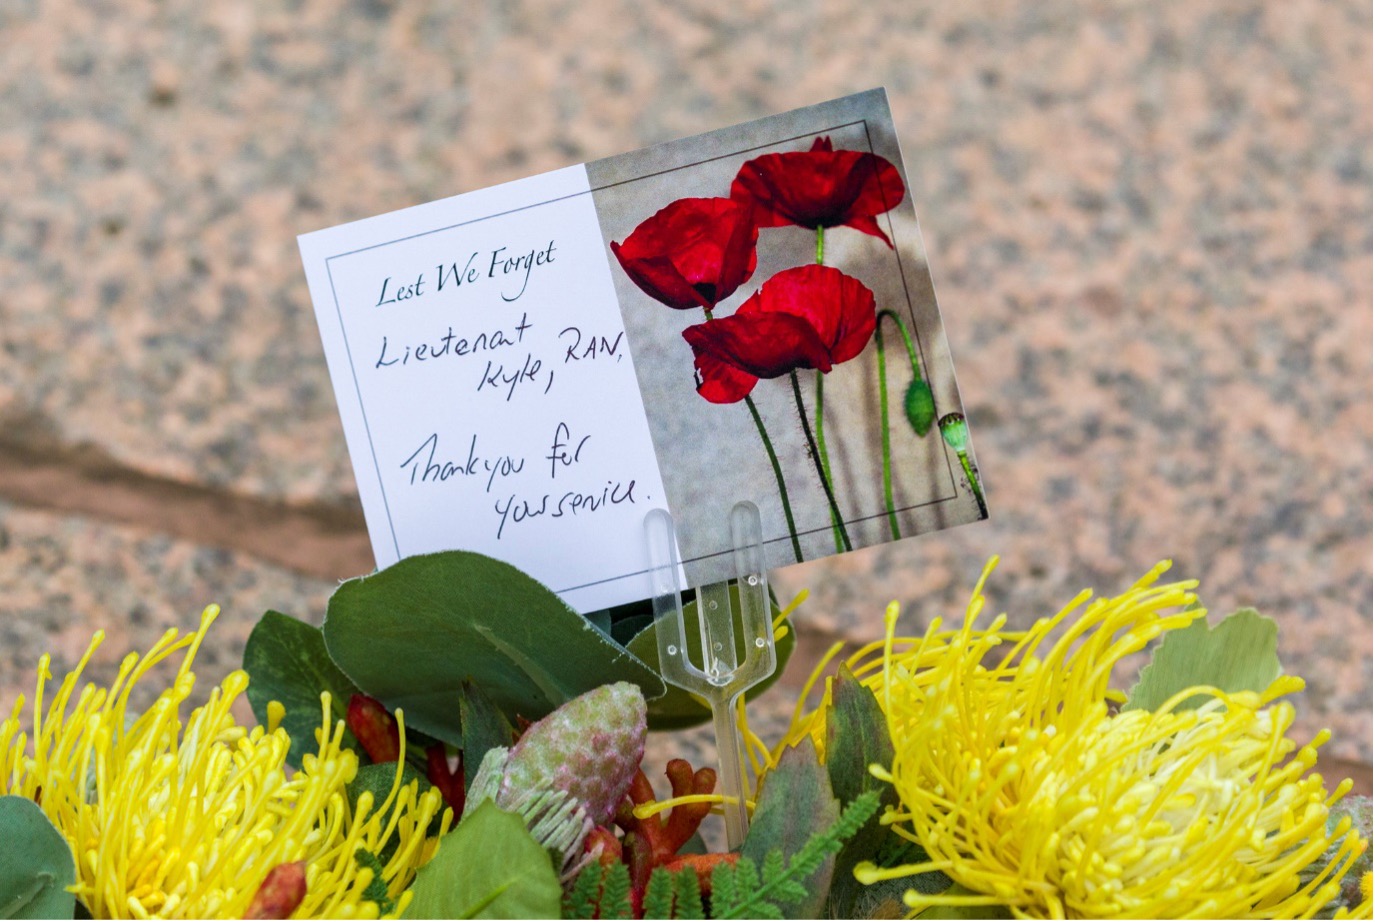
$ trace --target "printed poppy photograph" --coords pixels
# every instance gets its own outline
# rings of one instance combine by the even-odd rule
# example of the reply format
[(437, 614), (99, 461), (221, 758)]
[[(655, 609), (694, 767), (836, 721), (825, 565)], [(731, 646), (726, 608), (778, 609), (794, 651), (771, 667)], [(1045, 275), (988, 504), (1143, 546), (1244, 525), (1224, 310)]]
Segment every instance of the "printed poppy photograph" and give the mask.
[[(736, 501), (750, 500), (760, 508), (769, 565), (779, 566), (892, 541), (988, 517), (988, 503), (960, 398), (907, 179), (884, 93), (877, 90), (586, 166), (656, 451), (674, 462), (662, 472), (687, 577), (692, 584), (723, 578), (727, 512)], [(733, 445), (729, 462), (720, 455), (723, 437)]]

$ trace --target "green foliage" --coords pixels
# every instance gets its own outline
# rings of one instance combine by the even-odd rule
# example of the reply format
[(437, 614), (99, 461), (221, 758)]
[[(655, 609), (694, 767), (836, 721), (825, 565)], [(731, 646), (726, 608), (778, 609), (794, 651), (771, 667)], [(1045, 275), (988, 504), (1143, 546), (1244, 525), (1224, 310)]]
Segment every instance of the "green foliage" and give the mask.
[(599, 898), (605, 869), (601, 864), (594, 862), (584, 867), (574, 880), (572, 887), (565, 891), (562, 907), (562, 918), (572, 920), (588, 920), (596, 918)]
[[(882, 881), (867, 885), (856, 884), (854, 898), (846, 915), (842, 916), (832, 913), (834, 918), (879, 919), (905, 916), (908, 911), (903, 902), (904, 894), (911, 889), (929, 895), (950, 892), (954, 884), (951, 878), (938, 870)], [(927, 862), (930, 858), (922, 847), (899, 836), (890, 834), (885, 837), (871, 859), (877, 868), (890, 868)], [(996, 914), (997, 907), (979, 906), (976, 910)], [(858, 840), (858, 835), (846, 848)], [(848, 873), (853, 881), (853, 870)], [(833, 901), (836, 892), (833, 885)], [(990, 918), (1002, 918), (991, 914)], [(836, 883), (840, 882), (838, 873)]]
[[(712, 873), (712, 919), (755, 918), (783, 919), (783, 906), (799, 904), (808, 897), (807, 881), (878, 811), (879, 793), (869, 791), (850, 804), (833, 824), (809, 837), (789, 860), (781, 848), (773, 848), (762, 858), (762, 865), (743, 855), (734, 866), (723, 861)], [(629, 879), (625, 866), (619, 862), (606, 869), (595, 863), (584, 869), (575, 880), (564, 901), (564, 919), (613, 918), (630, 918)], [(696, 873), (686, 868), (671, 876), (665, 868), (657, 868), (651, 875), (644, 899), (644, 918), (697, 919), (705, 915)]]
[[(822, 767), (811, 739), (807, 737), (800, 744), (785, 751), (774, 769), (765, 776), (747, 835), (740, 853), (767, 872), (770, 853), (776, 850), (782, 855), (796, 855), (813, 836), (824, 832), (837, 822), (840, 812), (826, 769)], [(805, 888), (797, 901), (779, 893), (775, 901), (791, 918), (816, 918), (822, 914), (831, 883), (835, 860), (829, 855), (824, 855), (805, 882)]]
[(406, 558), (378, 573), (344, 582), (330, 599), (322, 634), (332, 660), (362, 689), (391, 708), (404, 708), (408, 724), (450, 744), (464, 745), (455, 691), (467, 680), (482, 688), (502, 714), (536, 719), (583, 692), (616, 680), (636, 683), (649, 698), (664, 694), (664, 685), (655, 671), (615, 643), (541, 584), (511, 565), (473, 552), (452, 551)]
[(809, 890), (807, 883), (878, 810), (880, 797), (872, 790), (862, 795), (846, 807), (836, 822), (827, 829), (816, 833), (789, 859), (784, 859), (782, 849), (774, 849), (765, 857), (762, 871), (752, 858), (742, 856), (735, 866), (719, 865), (712, 874), (712, 919), (762, 918), (782, 919), (784, 906), (801, 904), (807, 897)]
[(489, 801), (482, 803), (440, 842), (440, 846), (432, 860), (419, 870), (413, 888), (414, 897), (406, 913), (407, 918), (454, 919), (489, 918), (557, 918), (562, 903), (562, 888), (547, 851), (531, 836), (521, 818), (501, 810)]
[[(648, 722), (651, 730), (674, 730), (699, 725), (712, 719), (709, 707), (684, 689), (669, 685), (664, 695), (648, 703)], [(683, 603), (684, 630), (689, 659), (695, 663), (702, 663), (701, 638), (696, 599)], [(746, 699), (750, 700), (767, 690), (782, 672), (795, 646), (794, 632), (789, 624), (786, 635), (776, 642), (776, 667), (772, 676), (746, 691)], [(651, 619), (626, 645), (629, 651), (643, 661), (658, 666), (657, 636)], [(735, 623), (737, 650), (746, 650), (743, 621), (737, 618)], [(738, 589), (733, 584), (730, 588), (731, 601), (735, 611), (739, 611)], [(771, 618), (776, 618), (779, 613), (776, 603), (770, 598)]]
[[(1368, 843), (1372, 835), (1372, 798), (1358, 795), (1348, 795), (1332, 807), (1327, 819), (1326, 830), (1332, 842), (1324, 852), (1298, 874), (1299, 887), (1308, 887), (1318, 874), (1326, 870), (1342, 849), (1343, 837), (1337, 836), (1337, 832), (1344, 820), (1349, 821), (1349, 827)], [(1340, 882), (1340, 888), (1336, 897), (1323, 908), (1316, 918), (1333, 918), (1337, 910), (1344, 909), (1349, 913), (1355, 910), (1363, 900), (1359, 882), (1362, 875), (1372, 871), (1372, 852), (1368, 847), (1350, 866)]]
[[(285, 715), (281, 725), (291, 740), (288, 763), (299, 770), (302, 756), (317, 749), (316, 731), (320, 728), (322, 719), (321, 692), (328, 691), (331, 695), (332, 722), (344, 719), (350, 698), (358, 689), (329, 657), (321, 629), (275, 611), (267, 611), (253, 628), (244, 648), (243, 667), (250, 677), (250, 683), (246, 693), (255, 717), (261, 725), (267, 726), (267, 704), (275, 699), (285, 707)], [(346, 729), (343, 744), (366, 759), (351, 732)]]
[[(378, 810), (390, 794), (396, 775), (396, 762), (361, 765), (355, 777), (345, 788), (349, 802), (356, 805), (364, 791), (371, 792), (374, 810)], [(402, 787), (418, 781), (418, 794), (423, 795), (432, 786), (409, 762), (402, 766)], [(382, 853), (385, 858), (389, 859), (399, 839), (398, 833), (394, 832), (383, 847)], [(442, 820), (442, 810), (431, 821), (427, 831), (427, 835), (438, 835)]]
[[(357, 804), (359, 798), (366, 791), (372, 794), (374, 810), (380, 808), (392, 789), (396, 774), (397, 762), (390, 762), (360, 766), (352, 782), (348, 783), (346, 790), (350, 803)], [(430, 786), (409, 763), (402, 766), (402, 787), (418, 780), (422, 794)]]
[(904, 413), (917, 436), (925, 436), (930, 430), (935, 420), (936, 412), (934, 397), (930, 386), (924, 379), (917, 377), (909, 385), (906, 391), (904, 401)]
[(514, 731), (509, 721), (480, 687), (469, 681), (464, 681), (460, 687), (459, 700), (459, 711), (462, 736), (462, 751), (466, 768), (466, 785), (470, 787), (477, 768), (488, 751), (495, 748), (512, 746), (514, 738)]
[(72, 919), (75, 909), (75, 896), (65, 889), (75, 883), (75, 867), (71, 851), (66, 841), (33, 800), (19, 796), (0, 796), (0, 919)]
[[(1278, 633), (1275, 622), (1251, 609), (1240, 609), (1210, 630), (1205, 619), (1199, 618), (1186, 628), (1166, 633), (1129, 693), (1124, 709), (1156, 710), (1176, 693), (1195, 685), (1211, 685), (1226, 692), (1263, 691), (1282, 672), (1277, 653)], [(1194, 696), (1180, 704), (1180, 708), (1196, 707), (1204, 701), (1203, 696)]]
[(374, 902), (378, 907), (379, 918), (395, 911), (396, 905), (395, 900), (390, 897), (383, 873), (385, 864), (378, 856), (360, 847), (355, 853), (355, 861), (360, 869), (366, 868), (372, 871), (374, 876), (365, 889), (363, 895), (364, 899)]
[(656, 867), (652, 871), (646, 887), (643, 905), (643, 918), (665, 920), (674, 919), (674, 884), (672, 874), (664, 867)]
[[(878, 780), (869, 770), (870, 765), (892, 766), (894, 751), (885, 716), (873, 691), (856, 679), (849, 669), (842, 665), (832, 685), (832, 702), (826, 721), (826, 769), (835, 795), (843, 802), (850, 802), (867, 792), (878, 792), (881, 807), (897, 804), (898, 798), (892, 786)], [(874, 904), (872, 888), (860, 884), (853, 875), (853, 869), (860, 861), (874, 861), (885, 847), (906, 843), (881, 824), (877, 813), (850, 840), (837, 857), (826, 905), (828, 915), (835, 918), (856, 918), (866, 914), (863, 908)], [(946, 884), (949, 879), (937, 874)], [(899, 902), (903, 890), (897, 890)]]
[(602, 919), (632, 919), (633, 915), (630, 898), (631, 886), (628, 868), (623, 864), (617, 862), (608, 867), (602, 881), (602, 891), (598, 902), (599, 908), (598, 917)]
[(675, 905), (674, 910), (675, 918), (686, 920), (700, 920), (706, 918), (698, 877), (695, 871), (689, 868), (678, 871), (674, 876)]

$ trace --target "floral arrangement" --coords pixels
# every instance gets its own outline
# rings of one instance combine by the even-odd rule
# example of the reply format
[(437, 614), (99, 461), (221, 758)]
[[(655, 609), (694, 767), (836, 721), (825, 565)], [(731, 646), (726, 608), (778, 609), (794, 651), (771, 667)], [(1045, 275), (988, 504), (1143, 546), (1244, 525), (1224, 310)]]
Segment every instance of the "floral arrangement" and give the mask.
[[(269, 611), (254, 628), (239, 669), (200, 699), (192, 667), (219, 610), (208, 608), (194, 633), (168, 632), (149, 652), (128, 654), (109, 688), (80, 681), (102, 635), (54, 690), (49, 657), (40, 658), (32, 703), (20, 699), (0, 727), (0, 915), (16, 918), (887, 918), (1088, 917), (1370, 918), (1370, 804), (1312, 772), (1325, 733), (1306, 743), (1289, 737), (1300, 679), (1281, 672), (1274, 623), (1246, 609), (1210, 626), (1189, 582), (1163, 582), (1164, 563), (1117, 597), (1082, 596), (1021, 632), (983, 614), (985, 572), (961, 621), (902, 634), (896, 603), (886, 611), (883, 634), (840, 662), (840, 644), (815, 666), (785, 735), (771, 745), (751, 733), (745, 701), (737, 711), (753, 768), (750, 832), (738, 851), (713, 851), (699, 831), (721, 804), (714, 771), (674, 758), (665, 767), (670, 797), (658, 797), (642, 765), (646, 734), (705, 717), (668, 693), (644, 651), (644, 612), (624, 610), (585, 619), (516, 569), (472, 553), (416, 557), (338, 588), (321, 628)], [(1128, 690), (1113, 687), (1113, 666), (1151, 645), (1150, 662)], [(131, 692), (157, 680), (163, 690), (141, 714), (131, 709)], [(784, 659), (795, 604), (773, 613)], [(246, 697), (255, 721), (241, 724), (232, 707)]]

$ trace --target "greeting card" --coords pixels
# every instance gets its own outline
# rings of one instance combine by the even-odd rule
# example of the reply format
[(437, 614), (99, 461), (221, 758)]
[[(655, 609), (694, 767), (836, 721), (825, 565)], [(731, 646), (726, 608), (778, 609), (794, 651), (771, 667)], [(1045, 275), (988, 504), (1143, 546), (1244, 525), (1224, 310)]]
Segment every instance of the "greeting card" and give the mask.
[(479, 551), (525, 569), (585, 613), (649, 596), (643, 524), (647, 511), (665, 508), (676, 522), (685, 584), (698, 585), (732, 575), (727, 512), (737, 500), (753, 500), (761, 510), (768, 564), (778, 566), (908, 537), (986, 517), (987, 512), (907, 179), (884, 92), (874, 91), (304, 235), (299, 242), (378, 565), (453, 547)]

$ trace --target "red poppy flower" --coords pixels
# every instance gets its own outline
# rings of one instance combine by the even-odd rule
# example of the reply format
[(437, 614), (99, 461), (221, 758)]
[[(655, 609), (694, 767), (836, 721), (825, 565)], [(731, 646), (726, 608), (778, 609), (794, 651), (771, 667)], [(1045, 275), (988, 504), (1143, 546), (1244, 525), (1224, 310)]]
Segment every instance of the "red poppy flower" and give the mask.
[(835, 268), (810, 264), (778, 272), (731, 316), (691, 326), (682, 333), (694, 352), (699, 394), (713, 403), (731, 403), (745, 398), (759, 378), (776, 378), (798, 368), (816, 368), (825, 373), (862, 352), (874, 332), (876, 322), (875, 295), (859, 281)]
[(624, 242), (609, 245), (627, 274), (646, 294), (675, 309), (713, 308), (747, 281), (755, 270), (758, 229), (753, 222), (749, 205), (726, 198), (687, 198), (674, 201), (637, 226)]
[(767, 154), (744, 163), (731, 186), (731, 198), (755, 203), (755, 222), (761, 227), (797, 225), (809, 228), (847, 226), (883, 239), (891, 247), (892, 243), (880, 228), (874, 216), (887, 212), (902, 200), (906, 192), (902, 178), (891, 162), (874, 154), (847, 150), (833, 151), (830, 138), (818, 138), (809, 151)]

